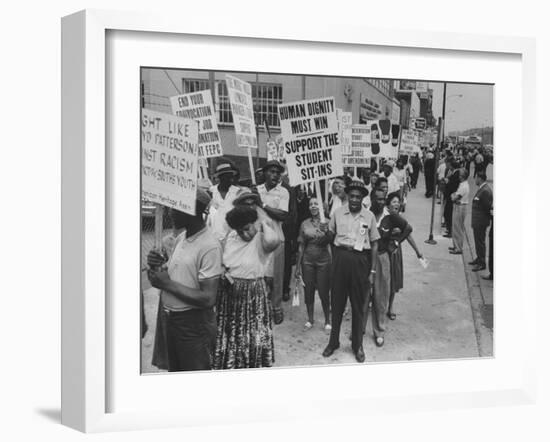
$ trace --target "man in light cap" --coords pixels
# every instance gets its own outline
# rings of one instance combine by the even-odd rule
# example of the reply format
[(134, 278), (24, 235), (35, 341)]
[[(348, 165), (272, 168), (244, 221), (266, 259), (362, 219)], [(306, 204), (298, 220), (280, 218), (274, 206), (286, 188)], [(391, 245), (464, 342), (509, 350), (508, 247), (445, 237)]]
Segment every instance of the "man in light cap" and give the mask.
[(363, 314), (364, 309), (376, 269), (376, 260), (371, 260), (377, 253), (379, 235), (374, 214), (362, 206), (362, 199), (367, 196), (368, 192), (362, 181), (352, 181), (346, 188), (348, 199), (345, 205), (336, 210), (329, 223), (329, 234), (334, 243), (332, 266), (331, 308), (332, 320), (332, 328), (329, 342), (322, 355), (329, 358), (339, 346), (339, 338), (342, 319), (348, 296), (350, 300), (352, 313), (352, 349), (358, 362), (365, 362), (365, 356), (362, 343), (363, 339)]
[(383, 174), (386, 178), (388, 182), (388, 195), (395, 192), (399, 192), (400, 186), (398, 178), (394, 175), (393, 170), (395, 166), (395, 162), (393, 160), (389, 160), (382, 166)]
[(216, 185), (211, 187), (212, 199), (210, 206), (207, 224), (212, 230), (212, 232), (218, 240), (223, 241), (230, 229), (226, 222), (225, 217), (228, 211), (233, 208), (233, 201), (241, 194), (248, 191), (248, 189), (237, 186), (233, 184), (234, 178), (237, 174), (237, 170), (233, 164), (227, 160), (223, 160), (216, 165), (214, 176), (220, 182)]
[(214, 349), (217, 328), (214, 309), (219, 281), (222, 271), (222, 251), (220, 243), (206, 226), (203, 215), (210, 202), (210, 197), (203, 189), (197, 189), (195, 216), (172, 209), (171, 213), (176, 240), (171, 255), (153, 250), (149, 254), (147, 260), (149, 266), (148, 277), (152, 286), (161, 290), (153, 359), (153, 364), (160, 368), (165, 368), (171, 371), (211, 370), (211, 355)]

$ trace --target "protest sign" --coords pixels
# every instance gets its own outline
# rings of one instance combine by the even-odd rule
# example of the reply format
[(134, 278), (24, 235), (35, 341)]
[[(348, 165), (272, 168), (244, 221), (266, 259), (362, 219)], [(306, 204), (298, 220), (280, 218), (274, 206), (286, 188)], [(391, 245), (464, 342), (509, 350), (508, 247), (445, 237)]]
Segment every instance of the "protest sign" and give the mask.
[(371, 142), (371, 130), (369, 125), (363, 124), (352, 125), (352, 131), (351, 150), (349, 155), (342, 155), (342, 159), (344, 167), (370, 167), (370, 161), (372, 157)]
[(141, 141), (142, 159), (141, 163), (142, 177), (142, 197), (149, 201), (173, 208), (186, 213), (194, 215), (196, 195), (198, 160), (198, 125), (196, 121), (182, 118), (145, 109), (142, 109), (141, 122)]
[(293, 186), (317, 180), (339, 176), (343, 174), (343, 169), (335, 102), (333, 96), (290, 103), (279, 104), (278, 109), (282, 137), (284, 141), (284, 150), (290, 183)]
[(252, 88), (250, 84), (226, 73), (226, 81), (233, 119), (237, 142), (238, 146), (244, 148), (258, 148), (257, 140), (254, 117), (253, 104), (251, 93)]
[(418, 133), (414, 130), (410, 129), (405, 129), (407, 130), (402, 130), (401, 137), (400, 154), (410, 155), (414, 153), (420, 152), (420, 138)]
[(371, 145), (373, 156), (386, 158), (389, 159), (396, 159), (398, 154), (399, 141), (401, 126), (388, 119), (383, 120), (377, 120), (367, 121), (367, 123), (371, 129)]
[(199, 123), (198, 154), (199, 158), (208, 158), (222, 156), (223, 152), (221, 144), (220, 136), (217, 125), (216, 115), (210, 89), (197, 92), (170, 97), (173, 114), (179, 117), (195, 120)]
[(339, 113), (340, 133), (340, 142), (342, 154), (347, 155), (351, 154), (352, 144), (352, 113), (340, 111)]

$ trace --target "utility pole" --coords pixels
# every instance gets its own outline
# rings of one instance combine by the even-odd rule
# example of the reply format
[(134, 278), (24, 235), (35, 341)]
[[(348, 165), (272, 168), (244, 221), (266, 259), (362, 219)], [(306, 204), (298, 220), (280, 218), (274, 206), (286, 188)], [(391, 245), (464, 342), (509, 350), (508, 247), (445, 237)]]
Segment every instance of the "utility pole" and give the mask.
[(435, 153), (434, 180), (434, 191), (432, 197), (431, 217), (429, 238), (424, 242), (431, 245), (437, 244), (433, 237), (434, 216), (435, 210), (435, 203), (437, 191), (436, 192), (437, 178), (437, 171), (439, 164), (440, 150), (445, 138), (444, 131), (445, 114), (446, 102), (446, 91), (447, 85), (445, 81), (444, 85), (443, 96), (443, 102), (442, 117), (439, 118), (438, 127), (438, 132), (437, 143)]

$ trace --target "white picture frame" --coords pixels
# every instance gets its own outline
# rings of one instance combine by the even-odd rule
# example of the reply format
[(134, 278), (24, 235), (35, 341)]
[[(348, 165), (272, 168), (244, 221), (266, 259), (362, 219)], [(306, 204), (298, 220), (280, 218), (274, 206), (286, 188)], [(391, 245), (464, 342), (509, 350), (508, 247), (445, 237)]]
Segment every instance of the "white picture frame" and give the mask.
[[(182, 21), (176, 17), (137, 13), (86, 10), (63, 18), (62, 25), (62, 297), (62, 423), (83, 432), (94, 432), (192, 425), (207, 425), (211, 420), (200, 406), (191, 415), (174, 408), (170, 411), (109, 412), (108, 393), (113, 387), (107, 374), (111, 363), (110, 345), (107, 339), (111, 313), (108, 300), (110, 255), (109, 250), (109, 184), (110, 174), (106, 144), (109, 140), (106, 130), (108, 85), (106, 80), (107, 32), (153, 32), (165, 35), (222, 36), (243, 39), (271, 39), (275, 45), (277, 41), (313, 42), (342, 45), (366, 45), (380, 48), (425, 49), (441, 51), (466, 51), (481, 55), (487, 53), (521, 56), (522, 89), (521, 151), (524, 156), (534, 152), (535, 46), (533, 39), (411, 31), (395, 31), (332, 25), (330, 31), (323, 27), (297, 26), (291, 21), (268, 27), (250, 22), (220, 21), (215, 19)], [(341, 415), (403, 410), (471, 407), (534, 403), (536, 389), (534, 334), (536, 325), (531, 321), (525, 327), (526, 346), (518, 356), (521, 371), (517, 370), (507, 385), (464, 391), (378, 397), (376, 407), (370, 400), (361, 400), (361, 391), (357, 396), (341, 395), (339, 405)], [(220, 413), (218, 422), (255, 421), (278, 417), (322, 416), (327, 411), (322, 400), (312, 399), (313, 407), (307, 410), (298, 406), (278, 411), (268, 405), (260, 410), (255, 404), (241, 404), (240, 410), (250, 410), (246, 418), (231, 417), (230, 411)], [(527, 306), (536, 304), (535, 281), (524, 277), (521, 281), (521, 305), (525, 308), (519, 314), (525, 317)], [(524, 267), (526, 256), (534, 256), (534, 243), (525, 242), (518, 249)], [(534, 194), (522, 200), (523, 217), (532, 216)], [(351, 367), (351, 371), (357, 376), (359, 367)], [(250, 376), (262, 377), (256, 372)]]

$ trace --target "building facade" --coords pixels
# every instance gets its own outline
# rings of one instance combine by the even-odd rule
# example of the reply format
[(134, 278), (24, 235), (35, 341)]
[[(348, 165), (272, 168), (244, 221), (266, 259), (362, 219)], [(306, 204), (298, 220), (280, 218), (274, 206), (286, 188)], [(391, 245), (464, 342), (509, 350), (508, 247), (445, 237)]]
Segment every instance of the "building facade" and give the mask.
[[(397, 122), (407, 120), (407, 128), (410, 114), (420, 115), (420, 102), (415, 92), (416, 99), (409, 97), (408, 106), (395, 92), (393, 80), (338, 77), (328, 77), (295, 75), (243, 73), (227, 72), (251, 84), (259, 147), (253, 154), (254, 166), (258, 167), (265, 163), (267, 155), (266, 143), (270, 137), (275, 138), (280, 132), (277, 110), (278, 104), (315, 98), (331, 96), (335, 98), (336, 106), (346, 112), (352, 112), (353, 124), (364, 123), (368, 120), (391, 119)], [(250, 175), (247, 150), (237, 147), (228, 93), (225, 82), (225, 72), (147, 68), (143, 68), (141, 77), (141, 107), (165, 113), (172, 113), (170, 97), (181, 94), (208, 89), (213, 91), (213, 98), (224, 156), (233, 160), (239, 168), (244, 179)]]

